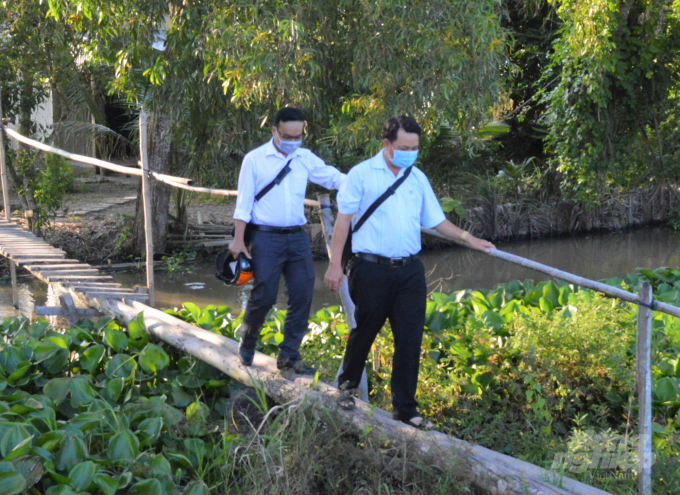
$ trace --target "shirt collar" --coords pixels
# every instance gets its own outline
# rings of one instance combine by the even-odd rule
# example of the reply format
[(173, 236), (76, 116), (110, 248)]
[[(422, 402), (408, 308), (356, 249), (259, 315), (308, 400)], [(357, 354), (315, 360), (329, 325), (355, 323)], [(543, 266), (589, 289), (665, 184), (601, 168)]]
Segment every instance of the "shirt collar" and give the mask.
[(384, 147), (371, 159), (371, 167), (375, 169), (382, 169), (395, 179), (400, 177), (404, 173), (405, 169), (400, 169), (395, 178), (393, 172), (389, 168), (384, 158), (384, 153), (383, 155)]
[(282, 158), (292, 159), (294, 157), (299, 153), (302, 147), (299, 148), (294, 152), (285, 157), (274, 145), (273, 140), (273, 136), (266, 145), (266, 156), (278, 156)]
[(273, 136), (266, 145), (266, 156), (277, 155), (282, 156), (283, 158), (283, 154), (278, 151), (274, 145), (273, 140)]

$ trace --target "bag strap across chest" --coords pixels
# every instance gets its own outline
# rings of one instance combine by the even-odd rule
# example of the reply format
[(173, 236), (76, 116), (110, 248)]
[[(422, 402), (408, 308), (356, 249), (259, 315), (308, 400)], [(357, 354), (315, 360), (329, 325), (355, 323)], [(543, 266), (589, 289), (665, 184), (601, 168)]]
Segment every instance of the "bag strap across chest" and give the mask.
[(396, 191), (410, 175), (413, 166), (407, 168), (401, 178), (397, 180), (379, 197), (373, 202), (357, 222), (352, 231), (353, 233), (357, 231), (369, 218), (389, 197), (393, 195)]
[(260, 191), (257, 194), (254, 198), (256, 202), (262, 199), (269, 191), (282, 182), (282, 181), (287, 175), (291, 170), (290, 165), (292, 158), (288, 160), (288, 161), (282, 170), (278, 173), (276, 177)]

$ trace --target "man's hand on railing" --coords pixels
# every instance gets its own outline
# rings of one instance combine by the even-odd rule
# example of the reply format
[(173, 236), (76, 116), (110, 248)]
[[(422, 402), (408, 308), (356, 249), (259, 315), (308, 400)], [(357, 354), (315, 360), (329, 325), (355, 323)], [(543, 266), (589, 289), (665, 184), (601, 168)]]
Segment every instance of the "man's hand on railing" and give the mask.
[(495, 245), (488, 241), (471, 236), (468, 236), (466, 239), (467, 243), (469, 244), (471, 248), (487, 253), (489, 253), (490, 249), (495, 249)]

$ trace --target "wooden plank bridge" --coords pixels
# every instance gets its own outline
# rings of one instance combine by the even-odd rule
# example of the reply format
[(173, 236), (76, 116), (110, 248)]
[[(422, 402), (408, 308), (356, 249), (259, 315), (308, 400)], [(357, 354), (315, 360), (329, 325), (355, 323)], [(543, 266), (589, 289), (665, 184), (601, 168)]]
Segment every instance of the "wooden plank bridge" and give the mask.
[(38, 279), (46, 283), (57, 284), (66, 291), (89, 298), (93, 297), (133, 299), (139, 301), (145, 301), (149, 298), (145, 288), (124, 288), (122, 284), (114, 283), (111, 276), (100, 273), (98, 269), (77, 260), (67, 259), (65, 252), (46, 243), (44, 239), (38, 237), (31, 232), (15, 223), (2, 219), (0, 223), (0, 254), (10, 260), (14, 265), (23, 267)]

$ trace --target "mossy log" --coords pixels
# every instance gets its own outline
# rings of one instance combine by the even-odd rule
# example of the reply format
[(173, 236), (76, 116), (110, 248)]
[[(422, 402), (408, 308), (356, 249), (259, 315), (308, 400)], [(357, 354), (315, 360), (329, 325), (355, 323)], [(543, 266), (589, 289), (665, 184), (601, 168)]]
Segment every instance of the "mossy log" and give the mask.
[(265, 393), (278, 402), (305, 401), (313, 407), (337, 410), (337, 417), (346, 423), (347, 427), (359, 434), (369, 433), (386, 444), (405, 446), (429, 464), (464, 466), (463, 472), (475, 486), (495, 495), (564, 495), (568, 494), (591, 495), (605, 495), (605, 492), (554, 473), (534, 465), (440, 433), (420, 431), (391, 419), (391, 415), (358, 399), (355, 411), (343, 411), (336, 407), (338, 390), (324, 383), (315, 383), (312, 378), (296, 376), (287, 378), (278, 373), (275, 360), (257, 352), (252, 366), (247, 368), (241, 365), (237, 356), (237, 342), (189, 324), (160, 311), (134, 301), (101, 300), (91, 299), (91, 305), (127, 323), (142, 312), (146, 327), (151, 335), (215, 367), (243, 384), (264, 389)]

